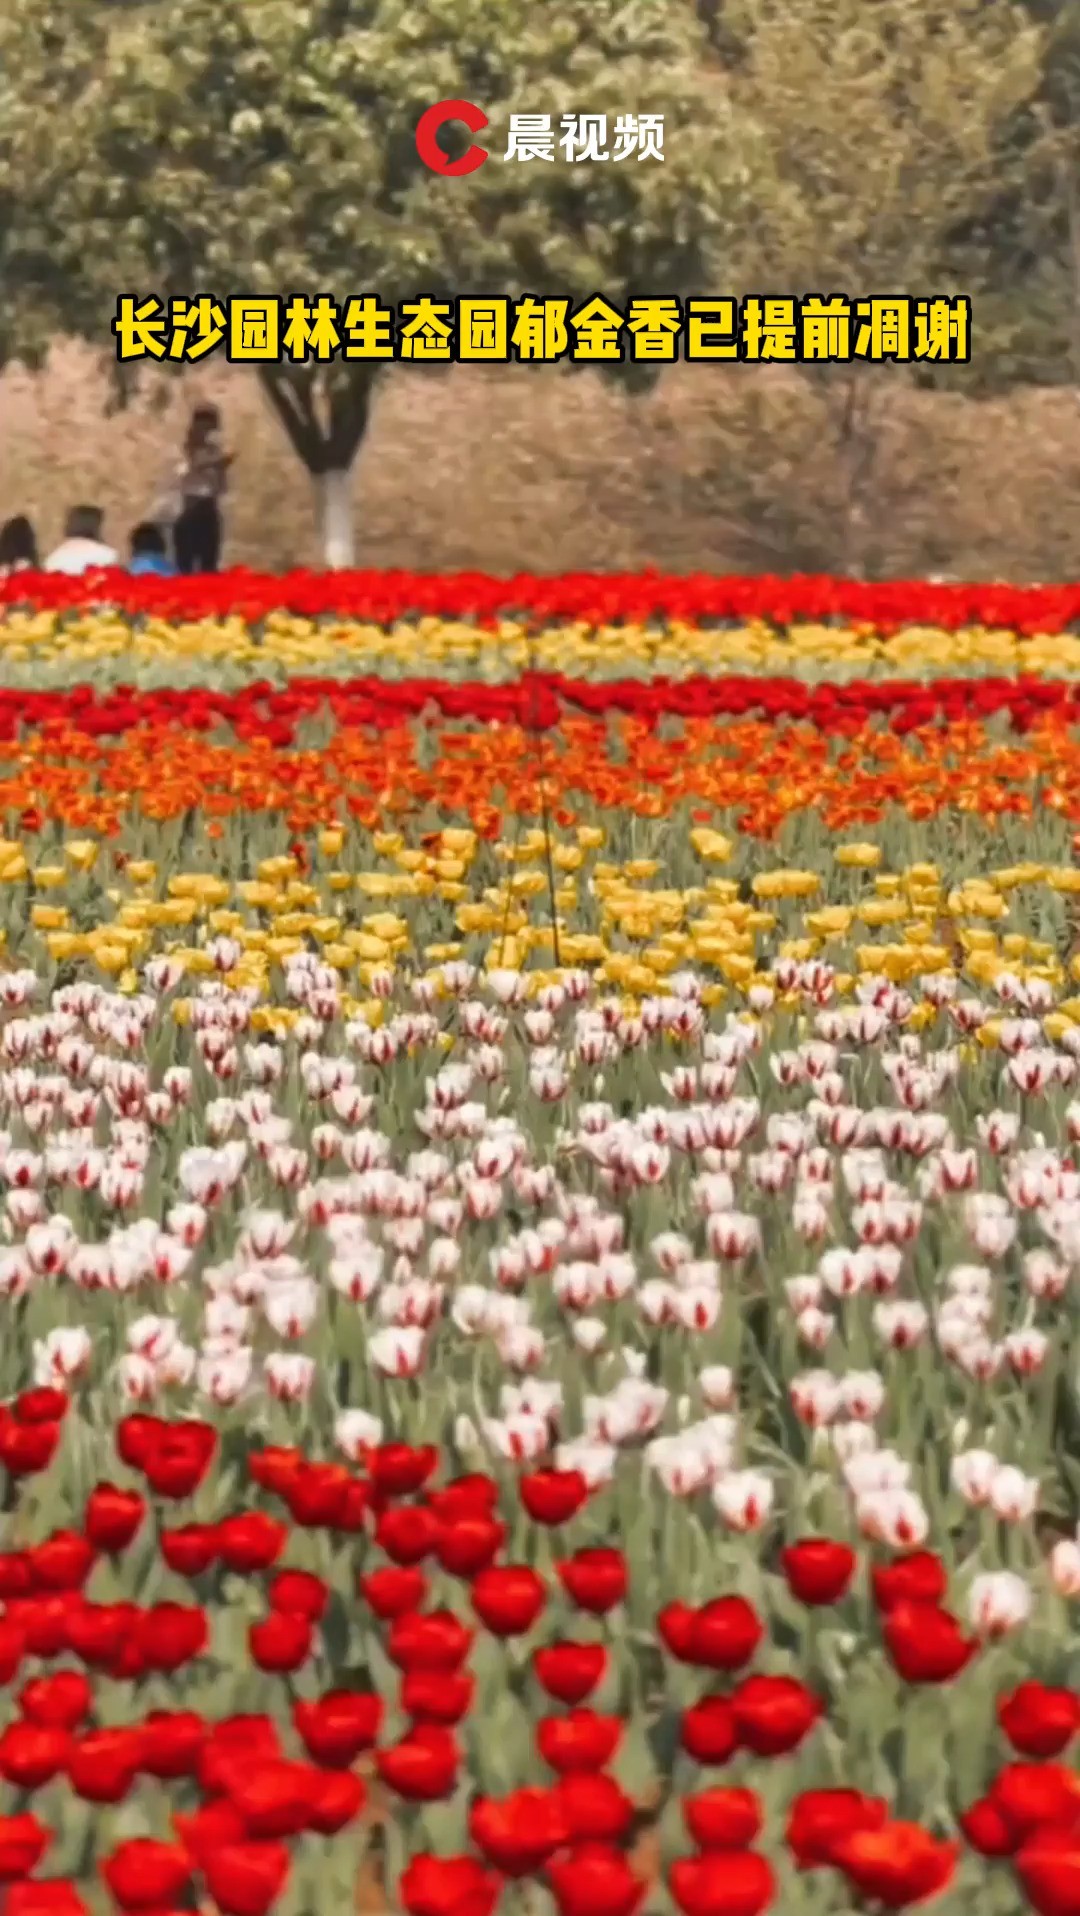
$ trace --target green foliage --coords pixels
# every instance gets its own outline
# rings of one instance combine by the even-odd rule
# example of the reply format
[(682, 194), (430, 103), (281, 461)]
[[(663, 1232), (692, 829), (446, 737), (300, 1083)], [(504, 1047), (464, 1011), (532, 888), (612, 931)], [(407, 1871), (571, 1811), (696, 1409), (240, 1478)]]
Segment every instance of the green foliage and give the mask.
[[(972, 367), (919, 372), (923, 384), (946, 380), (971, 393), (1072, 377), (1080, 359), (1080, 240), (1073, 128), (1080, 123), (1080, 27), (1067, 0), (712, 0), (567, 0), (557, 8), (511, 0), (247, 0), (239, 7), (208, 0), (12, 0), (0, 19), (0, 353), (39, 361), (52, 334), (76, 332), (107, 347), (117, 293), (376, 294), (392, 304), (422, 294), (683, 295), (697, 291), (968, 292), (976, 303)], [(313, 472), (347, 466), (370, 418), (373, 372), (354, 365), (325, 370), (266, 368), (262, 379), (298, 453)], [(666, 162), (502, 164), (510, 112), (663, 113)], [(424, 108), (442, 97), (470, 97), (491, 115), (481, 139), (497, 158), (465, 179), (435, 177), (417, 159), (413, 133)], [(627, 364), (606, 369), (625, 382), (649, 383), (656, 370)], [(848, 374), (821, 379), (844, 394)]]
[[(702, 37), (693, 19), (661, 0), (584, 0), (549, 11), (520, 0), (433, 0), (419, 11), (406, 0), (247, 0), (243, 7), (221, 7), (216, 0), (171, 0), (112, 24), (107, 74), (87, 94), (78, 125), (84, 163), (69, 206), (70, 233), (58, 242), (58, 267), (93, 286), (103, 340), (118, 291), (236, 294), (371, 292), (392, 303), (418, 295), (503, 291), (580, 297), (707, 288), (710, 260), (730, 223), (741, 167), (702, 81)], [(463, 96), (476, 100), (492, 117), (483, 139), (502, 162), (510, 111), (663, 112), (667, 123), (665, 162), (490, 164), (464, 179), (443, 179), (426, 170), (415, 153), (415, 124), (433, 100)], [(325, 382), (340, 417), (342, 389), (367, 385), (371, 373), (351, 368)], [(298, 375), (287, 403), (315, 416), (314, 381)], [(367, 408), (351, 402), (352, 427), (361, 432)], [(22, 0), (26, 11), (44, 10), (45, 0)]]
[(971, 288), (960, 269), (976, 263), (954, 255), (953, 237), (962, 224), (972, 229), (1021, 166), (1002, 138), (1010, 118), (1033, 98), (1040, 81), (1040, 31), (1016, 8), (1007, 4), (988, 8), (977, 0), (857, 0), (735, 0), (724, 12), (731, 28), (742, 28), (742, 56), (732, 77), (733, 108), (754, 181), (755, 215), (741, 241), (741, 278), (787, 291), (961, 292)]
[(96, 324), (94, 293), (85, 274), (70, 271), (71, 234), (67, 229), (75, 182), (79, 180), (84, 156), (76, 112), (103, 57), (103, 35), (92, 9), (75, 6), (66, 0), (10, 0), (0, 11), (0, 363), (13, 356), (37, 366), (45, 355), (52, 335), (63, 324), (70, 332)]

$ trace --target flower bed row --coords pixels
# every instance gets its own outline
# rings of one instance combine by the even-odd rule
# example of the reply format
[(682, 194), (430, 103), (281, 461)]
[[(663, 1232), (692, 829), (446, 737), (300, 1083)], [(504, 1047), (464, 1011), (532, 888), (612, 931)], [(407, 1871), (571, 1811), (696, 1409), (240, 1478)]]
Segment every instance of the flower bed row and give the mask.
[(109, 605), (128, 615), (151, 615), (179, 621), (233, 616), (254, 624), (282, 611), (310, 618), (347, 618), (384, 626), (421, 617), (491, 622), (526, 614), (530, 622), (612, 624), (765, 622), (779, 628), (837, 620), (888, 633), (916, 625), (950, 631), (973, 627), (1024, 633), (1063, 633), (1080, 627), (1080, 585), (1014, 587), (997, 584), (932, 584), (916, 580), (869, 584), (827, 577), (719, 577), (712, 575), (613, 574), (517, 575), (505, 579), (479, 573), (435, 574), (383, 571), (262, 575), (239, 569), (221, 574), (169, 581), (109, 571), (71, 579), (62, 575), (20, 573), (0, 582), (0, 605), (79, 612), (94, 604)]
[(210, 686), (235, 691), (259, 681), (285, 682), (294, 674), (342, 681), (376, 675), (380, 681), (424, 679), (496, 685), (515, 681), (523, 674), (556, 676), (582, 683), (718, 680), (748, 674), (813, 683), (968, 675), (1040, 675), (1074, 682), (1080, 675), (1080, 636), (972, 628), (949, 630), (916, 626), (887, 636), (861, 625), (797, 624), (776, 629), (763, 623), (720, 626), (674, 623), (657, 626), (577, 623), (530, 626), (514, 620), (485, 625), (432, 618), (383, 626), (347, 619), (319, 620), (277, 611), (254, 623), (228, 617), (134, 616), (101, 607), (72, 614), (17, 610), (0, 617), (0, 686), (22, 693), (74, 685), (91, 673), (98, 687)]
[[(840, 832), (955, 815), (988, 823), (1054, 817), (1080, 826), (1080, 735), (1067, 714), (1042, 713), (1023, 734), (967, 719), (905, 727), (836, 725), (836, 738), (815, 726), (754, 718), (671, 720), (661, 735), (650, 718), (565, 718), (557, 730), (386, 718), (379, 723), (312, 724), (307, 739), (295, 720), (247, 721), (243, 735), (159, 719), (110, 738), (65, 720), (22, 733), (0, 756), (0, 827), (33, 838), (58, 826), (112, 836), (132, 828), (146, 855), (166, 865), (182, 844), (223, 842), (220, 863), (234, 872), (248, 863), (244, 822), (262, 815), (268, 827), (303, 833), (334, 822), (371, 828), (449, 819), (488, 842), (515, 843), (525, 825), (586, 826), (598, 810), (633, 821), (668, 820), (665, 862), (678, 869), (694, 826), (720, 825), (746, 863), (741, 840), (777, 839), (799, 864), (805, 861), (815, 815)], [(8, 839), (0, 850), (0, 880), (27, 879), (29, 859), (50, 868), (41, 851)], [(1068, 837), (1062, 832), (1057, 857), (1068, 856)]]
[(767, 1916), (922, 1907), (1078, 1916), (1080, 1687), (1069, 1649), (1080, 1589), (1074, 1353), (1080, 1261), (1079, 729), (1072, 688), (1039, 676), (813, 688), (789, 678), (595, 683), (527, 672), (513, 685), (302, 679), (225, 691), (56, 691), (0, 703), (0, 1505), (0, 1883), (5, 1915), (295, 1915), (356, 1906), (359, 1876), (396, 1916)]
[(653, 726), (666, 718), (694, 721), (734, 717), (803, 723), (827, 735), (843, 736), (883, 719), (897, 735), (934, 724), (1006, 716), (1018, 733), (1044, 718), (1069, 722), (1080, 713), (1080, 686), (1036, 677), (933, 680), (929, 682), (865, 681), (810, 687), (796, 680), (751, 677), (627, 680), (597, 684), (561, 676), (526, 673), (511, 684), (457, 683), (418, 677), (392, 683), (373, 677), (341, 682), (297, 677), (281, 688), (263, 680), (232, 694), (207, 687), (140, 691), (124, 685), (103, 694), (85, 683), (62, 690), (24, 693), (0, 689), (0, 739), (10, 740), (25, 732), (71, 726), (88, 737), (111, 738), (148, 726), (174, 725), (194, 734), (229, 726), (239, 737), (263, 736), (281, 747), (292, 744), (299, 724), (326, 715), (340, 728), (390, 726), (429, 715), (481, 725), (514, 725), (538, 732), (558, 729), (567, 713), (630, 718)]
[[(138, 824), (111, 846), (68, 840), (43, 890), (81, 928), (67, 949), (18, 909), (0, 990), (0, 1471), (11, 1528), (0, 1554), (0, 1869), (15, 1916), (82, 1916), (98, 1886), (131, 1915), (211, 1904), (225, 1916), (351, 1905), (364, 1854), (375, 1858), (389, 1908), (414, 1916), (510, 1916), (522, 1888), (543, 1887), (561, 1916), (755, 1916), (923, 1905), (1068, 1916), (1080, 1859), (1079, 1698), (1066, 1651), (1080, 1590), (1069, 1378), (1080, 1256), (1076, 1014), (1060, 822), (1043, 813), (1022, 840), (1027, 862), (996, 866), (958, 824), (889, 827), (890, 847), (832, 839), (812, 812), (803, 869), (702, 826), (681, 843), (666, 816), (643, 824), (620, 808), (485, 846), (453, 814), (402, 833), (323, 827), (302, 859), (248, 813), (221, 862), (192, 850), (155, 871)], [(68, 976), (47, 984), (35, 941), (43, 934)], [(550, 942), (553, 904), (566, 936), (560, 964)]]

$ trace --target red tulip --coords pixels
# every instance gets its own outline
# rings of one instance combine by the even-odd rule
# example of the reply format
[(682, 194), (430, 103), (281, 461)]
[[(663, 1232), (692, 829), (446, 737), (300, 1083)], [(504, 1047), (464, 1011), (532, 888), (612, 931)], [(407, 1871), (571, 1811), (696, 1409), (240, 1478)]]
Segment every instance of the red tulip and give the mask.
[(572, 1557), (557, 1564), (557, 1574), (568, 1596), (577, 1607), (592, 1614), (603, 1615), (624, 1601), (629, 1585), (624, 1553), (614, 1548), (597, 1547), (579, 1550)]
[(647, 1884), (635, 1875), (627, 1858), (617, 1848), (601, 1842), (581, 1842), (547, 1864), (546, 1875), (560, 1916), (635, 1916), (646, 1894)]
[(186, 1578), (193, 1578), (204, 1574), (217, 1559), (219, 1550), (219, 1527), (205, 1524), (192, 1524), (171, 1530), (161, 1529), (158, 1540), (160, 1553), (167, 1566), (177, 1574)]
[(625, 1725), (620, 1717), (600, 1715), (588, 1709), (576, 1709), (563, 1716), (551, 1716), (540, 1721), (536, 1733), (536, 1746), (548, 1766), (560, 1774), (596, 1772), (606, 1767), (613, 1759), (621, 1741)]
[(413, 1720), (441, 1723), (452, 1726), (460, 1721), (471, 1710), (475, 1693), (475, 1679), (467, 1673), (415, 1669), (404, 1674), (400, 1692), (400, 1706)]
[(834, 1846), (838, 1839), (856, 1831), (880, 1829), (888, 1819), (888, 1807), (884, 1799), (868, 1796), (851, 1788), (807, 1790), (795, 1798), (789, 1811), (785, 1835), (788, 1847), (799, 1869), (803, 1871), (832, 1865)]
[(698, 1612), (695, 1608), (681, 1601), (675, 1601), (662, 1608), (656, 1619), (657, 1631), (667, 1650), (680, 1661), (689, 1664), (694, 1662), (694, 1641)]
[(192, 1419), (162, 1425), (148, 1445), (139, 1465), (153, 1490), (159, 1495), (172, 1500), (189, 1497), (207, 1476), (217, 1448), (217, 1434), (213, 1427), (203, 1422)]
[(470, 1595), (474, 1611), (487, 1630), (499, 1638), (527, 1634), (543, 1611), (547, 1593), (544, 1581), (535, 1570), (525, 1564), (489, 1568), (480, 1572), (472, 1582)]
[(262, 1714), (240, 1714), (214, 1723), (199, 1757), (198, 1779), (204, 1793), (208, 1795), (226, 1792), (238, 1770), (254, 1764), (279, 1760), (282, 1754), (277, 1726), (270, 1717)]
[(749, 1849), (761, 1833), (763, 1816), (760, 1800), (751, 1789), (717, 1786), (683, 1798), (682, 1812), (687, 1831), (700, 1850), (708, 1851), (739, 1851)]
[(52, 1676), (36, 1678), (27, 1683), (19, 1694), (18, 1702), (24, 1717), (30, 1722), (52, 1728), (71, 1730), (89, 1713), (93, 1700), (92, 1686), (82, 1672), (62, 1671)]
[(148, 1838), (134, 1838), (121, 1843), (101, 1864), (101, 1871), (113, 1900), (124, 1910), (138, 1911), (166, 1908), (180, 1899), (190, 1879), (192, 1867), (191, 1859), (182, 1847)]
[(429, 1854), (415, 1855), (401, 1875), (398, 1886), (398, 1897), (407, 1916), (493, 1916), (501, 1893), (501, 1879), (472, 1856), (438, 1858)]
[(201, 1860), (201, 1867), (212, 1897), (223, 1916), (265, 1916), (284, 1888), (288, 1877), (290, 1860), (287, 1846), (278, 1842), (239, 1842), (208, 1850)]
[(561, 1775), (556, 1791), (570, 1839), (575, 1845), (585, 1842), (620, 1843), (632, 1827), (636, 1813), (634, 1804), (613, 1777), (599, 1773), (572, 1772)]
[(80, 1592), (67, 1591), (63, 1593), (41, 1594), (30, 1597), (9, 1599), (5, 1607), (7, 1623), (18, 1629), (25, 1652), (47, 1660), (57, 1656), (69, 1645), (71, 1627), (85, 1604)]
[(555, 1526), (567, 1522), (580, 1510), (588, 1499), (589, 1487), (584, 1474), (577, 1470), (541, 1469), (519, 1479), (519, 1494), (527, 1512), (534, 1521), (547, 1526)]
[(288, 1613), (303, 1617), (312, 1623), (320, 1621), (328, 1608), (330, 1589), (323, 1579), (312, 1573), (299, 1570), (285, 1569), (276, 1574), (269, 1587), (268, 1598), (272, 1609), (277, 1612)]
[(316, 1773), (306, 1764), (275, 1757), (245, 1764), (241, 1759), (230, 1769), (227, 1781), (228, 1796), (241, 1816), (246, 1836), (259, 1839), (282, 1839), (295, 1836), (307, 1828), (312, 1798), (312, 1778)]
[(357, 1584), (358, 1592), (379, 1619), (388, 1620), (404, 1616), (419, 1609), (427, 1594), (427, 1579), (420, 1569), (394, 1566), (376, 1570), (360, 1577)]
[(175, 1813), (172, 1818), (173, 1827), (182, 1845), (200, 1867), (204, 1856), (211, 1851), (245, 1839), (245, 1829), (242, 1817), (234, 1804), (228, 1798), (219, 1797), (189, 1814)]
[(291, 1673), (301, 1668), (311, 1655), (313, 1644), (312, 1624), (305, 1616), (291, 1612), (273, 1612), (269, 1617), (250, 1626), (248, 1634), (249, 1651), (253, 1662), (263, 1671), (275, 1673)]
[(440, 1524), (435, 1541), (435, 1549), (440, 1565), (450, 1574), (468, 1579), (487, 1568), (493, 1561), (506, 1540), (506, 1526), (485, 1514), (468, 1514)]
[(456, 1670), (462, 1665), (471, 1647), (474, 1635), (448, 1610), (439, 1610), (426, 1613), (414, 1613), (396, 1617), (390, 1629), (387, 1646), (390, 1659), (402, 1669)]
[(522, 1788), (501, 1799), (482, 1797), (475, 1801), (469, 1814), (469, 1828), (472, 1839), (485, 1858), (506, 1876), (516, 1878), (533, 1875), (567, 1840), (567, 1827), (564, 1812), (557, 1793), (534, 1788)]
[(539, 1682), (551, 1697), (569, 1705), (580, 1704), (592, 1693), (604, 1676), (608, 1659), (607, 1651), (602, 1644), (563, 1641), (537, 1650), (532, 1658), (533, 1668)]
[(0, 1617), (0, 1686), (10, 1683), (17, 1674), (25, 1649), (25, 1639), (22, 1631), (10, 1617)]
[(759, 1916), (770, 1907), (776, 1892), (776, 1881), (771, 1867), (760, 1854), (749, 1850), (714, 1852), (673, 1862), (669, 1871), (668, 1882), (673, 1900), (685, 1916)]
[(18, 1479), (35, 1475), (45, 1470), (51, 1461), (59, 1445), (62, 1427), (58, 1421), (23, 1423), (17, 1422), (6, 1414), (0, 1413), (0, 1462), (11, 1477)]
[(115, 1432), (115, 1440), (117, 1452), (122, 1461), (133, 1469), (143, 1470), (146, 1462), (152, 1451), (160, 1444), (163, 1433), (167, 1427), (162, 1419), (142, 1413), (133, 1413), (120, 1419)]
[(87, 1538), (94, 1550), (107, 1554), (119, 1553), (130, 1545), (143, 1522), (146, 1508), (144, 1499), (135, 1492), (101, 1482), (90, 1494), (84, 1512), (84, 1529)]
[(0, 1776), (21, 1791), (30, 1792), (43, 1787), (63, 1772), (67, 1765), (72, 1745), (71, 1733), (59, 1727), (45, 1727), (30, 1723), (16, 1722), (8, 1725), (0, 1735)]
[(71, 1400), (63, 1390), (48, 1385), (29, 1388), (18, 1395), (12, 1408), (15, 1420), (25, 1426), (47, 1423), (59, 1423), (67, 1413)]
[(1064, 1750), (1080, 1728), (1080, 1699), (1071, 1689), (1049, 1688), (1035, 1681), (1020, 1683), (1015, 1690), (998, 1701), (997, 1714), (999, 1723), (1012, 1746), (1022, 1754), (1035, 1758), (1055, 1757)]
[(370, 1487), (360, 1479), (350, 1478), (342, 1493), (339, 1506), (330, 1527), (339, 1535), (357, 1535), (365, 1531), (372, 1505)]
[(5, 1916), (88, 1916), (87, 1907), (73, 1883), (65, 1879), (20, 1882), (13, 1884), (6, 1890), (4, 1897)]
[(725, 1763), (740, 1745), (733, 1706), (724, 1696), (707, 1696), (683, 1712), (680, 1733), (682, 1747), (699, 1763), (713, 1765)]
[(68, 1777), (74, 1791), (88, 1803), (113, 1804), (123, 1801), (132, 1789), (140, 1766), (142, 1751), (140, 1732), (134, 1729), (117, 1728), (90, 1731), (74, 1743), (68, 1759)]
[(412, 1494), (420, 1490), (438, 1466), (438, 1450), (433, 1446), (414, 1447), (403, 1443), (386, 1443), (376, 1447), (370, 1459), (370, 1476), (376, 1491), (382, 1495), (391, 1497)]
[(989, 1797), (974, 1802), (958, 1818), (959, 1826), (969, 1846), (981, 1855), (991, 1858), (1009, 1857), (1015, 1852), (1020, 1839), (1005, 1817)]
[(1014, 1865), (1028, 1903), (1038, 1916), (1077, 1916), (1080, 1911), (1080, 1840), (1074, 1832), (1050, 1829), (1037, 1832), (1026, 1841), (1016, 1856)]
[(237, 1574), (250, 1575), (267, 1569), (278, 1560), (288, 1540), (288, 1531), (285, 1524), (260, 1511), (251, 1511), (226, 1518), (217, 1526), (217, 1552), (226, 1567)]
[(0, 1600), (29, 1596), (33, 1589), (33, 1578), (29, 1553), (24, 1550), (0, 1552)]
[(690, 1656), (687, 1660), (700, 1667), (721, 1671), (731, 1671), (740, 1668), (752, 1658), (764, 1635), (763, 1625), (752, 1605), (741, 1597), (733, 1596), (713, 1600), (695, 1611), (690, 1638)]
[(418, 1564), (436, 1548), (439, 1532), (438, 1520), (430, 1510), (421, 1505), (400, 1505), (388, 1508), (382, 1512), (376, 1523), (375, 1542), (395, 1564), (407, 1566)]
[(948, 1585), (947, 1576), (941, 1560), (930, 1551), (918, 1550), (897, 1558), (889, 1565), (875, 1567), (871, 1573), (873, 1596), (878, 1609), (887, 1614), (900, 1604), (941, 1605), (947, 1593)]
[(785, 1579), (797, 1600), (808, 1606), (832, 1605), (846, 1593), (855, 1571), (856, 1559), (854, 1551), (844, 1544), (827, 1539), (805, 1539), (787, 1547), (781, 1553), (781, 1565)]
[(360, 1753), (371, 1748), (377, 1739), (384, 1712), (384, 1704), (380, 1696), (361, 1692), (332, 1691), (313, 1702), (297, 1701), (293, 1708), (293, 1722), (313, 1762), (328, 1768), (348, 1767)]
[(0, 1816), (0, 1883), (7, 1884), (29, 1876), (44, 1856), (52, 1840), (52, 1832), (32, 1814), (26, 1813)]
[(154, 1606), (143, 1613), (139, 1630), (139, 1645), (147, 1667), (165, 1674), (171, 1674), (203, 1653), (210, 1641), (206, 1612), (199, 1606), (188, 1607), (166, 1602)]
[(999, 1772), (988, 1791), (988, 1800), (1012, 1831), (1017, 1844), (1037, 1829), (1049, 1827), (1080, 1828), (1080, 1777), (1063, 1765), (1055, 1762), (1038, 1763), (1010, 1763)]
[(929, 1900), (942, 1892), (953, 1881), (960, 1847), (955, 1843), (940, 1841), (916, 1823), (891, 1821), (874, 1830), (856, 1830), (835, 1839), (832, 1859), (859, 1895), (882, 1904), (886, 1909), (899, 1909)]
[(813, 1728), (822, 1713), (821, 1701), (797, 1679), (786, 1677), (755, 1676), (747, 1679), (736, 1689), (731, 1700), (737, 1733), (743, 1746), (760, 1756), (771, 1757), (785, 1754), (796, 1748)]
[(394, 1745), (375, 1751), (376, 1767), (383, 1782), (406, 1800), (433, 1801), (452, 1794), (456, 1786), (461, 1754), (452, 1734), (441, 1725), (422, 1724), (416, 1726)]
[(470, 1473), (453, 1480), (441, 1488), (428, 1492), (428, 1505), (441, 1524), (450, 1525), (471, 1517), (492, 1517), (499, 1503), (499, 1487), (491, 1477), (481, 1473)]
[(363, 1809), (367, 1797), (363, 1781), (350, 1770), (312, 1771), (311, 1796), (307, 1828), (315, 1833), (326, 1836), (335, 1835), (355, 1820)]
[(897, 1672), (906, 1682), (939, 1684), (951, 1681), (964, 1669), (976, 1652), (977, 1644), (964, 1635), (958, 1622), (949, 1612), (932, 1604), (900, 1601), (885, 1614), (883, 1633), (889, 1658)]
[(164, 1781), (193, 1776), (197, 1773), (201, 1754), (209, 1734), (204, 1718), (192, 1711), (155, 1711), (150, 1713), (138, 1727), (141, 1747), (140, 1769), (147, 1775)]
[(247, 1460), (248, 1474), (252, 1481), (270, 1493), (283, 1496), (287, 1488), (305, 1466), (304, 1454), (295, 1446), (269, 1446), (260, 1451), (251, 1453)]
[(125, 1651), (137, 1643), (140, 1612), (134, 1604), (109, 1605), (85, 1603), (70, 1613), (66, 1632), (71, 1650), (90, 1667), (111, 1670)]
[(96, 1558), (94, 1547), (87, 1538), (74, 1531), (58, 1531), (28, 1553), (31, 1573), (36, 1590), (67, 1592), (81, 1589), (94, 1565)]

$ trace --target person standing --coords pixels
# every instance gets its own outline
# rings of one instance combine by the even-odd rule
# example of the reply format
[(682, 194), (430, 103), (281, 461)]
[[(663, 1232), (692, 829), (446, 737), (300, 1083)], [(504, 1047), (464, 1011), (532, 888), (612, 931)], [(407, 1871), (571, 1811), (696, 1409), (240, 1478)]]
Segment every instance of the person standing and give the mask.
[(221, 502), (227, 487), (228, 471), (234, 456), (225, 452), (222, 442), (220, 411), (215, 405), (200, 405), (192, 413), (179, 472), (180, 510), (173, 528), (173, 545), (179, 573), (216, 572), (219, 568), (222, 540)]

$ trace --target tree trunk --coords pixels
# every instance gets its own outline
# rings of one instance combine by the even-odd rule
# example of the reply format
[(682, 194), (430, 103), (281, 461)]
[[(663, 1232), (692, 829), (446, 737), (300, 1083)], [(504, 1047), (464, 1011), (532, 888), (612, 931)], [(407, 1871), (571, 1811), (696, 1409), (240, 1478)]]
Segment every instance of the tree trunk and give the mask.
[(322, 546), (323, 564), (330, 570), (350, 569), (355, 563), (355, 544), (352, 508), (352, 469), (329, 469), (313, 476), (316, 492), (317, 516)]
[(313, 481), (323, 563), (327, 569), (347, 569), (356, 562), (352, 507), (352, 468), (369, 420), (374, 373), (370, 366), (343, 364), (326, 367), (268, 365), (260, 369), (261, 382), (275, 412)]
[(841, 391), (841, 408), (838, 426), (838, 448), (842, 476), (843, 496), (840, 531), (840, 553), (842, 574), (857, 579), (863, 577), (865, 568), (865, 539), (867, 527), (866, 497), (872, 474), (876, 450), (876, 432), (872, 414), (872, 402), (865, 380), (853, 372)]

